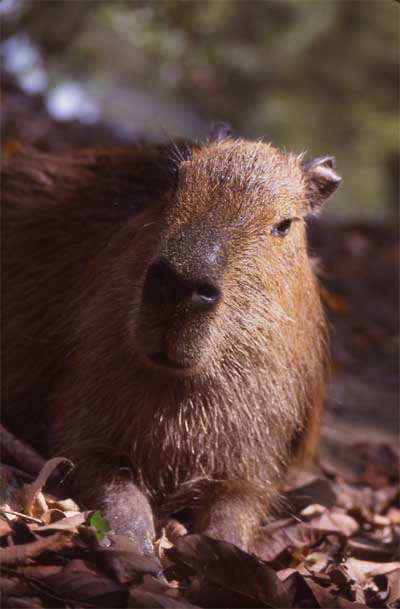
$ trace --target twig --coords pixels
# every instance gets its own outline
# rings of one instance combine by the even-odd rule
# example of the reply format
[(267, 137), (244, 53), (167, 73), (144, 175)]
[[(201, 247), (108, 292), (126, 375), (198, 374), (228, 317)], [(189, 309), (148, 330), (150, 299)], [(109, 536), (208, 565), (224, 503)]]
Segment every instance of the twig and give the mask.
[(15, 436), (2, 425), (0, 425), (0, 436), (2, 449), (18, 464), (18, 466), (27, 471), (35, 476), (37, 476), (44, 465), (45, 461), (38, 453)]
[(0, 508), (0, 513), (13, 515), (16, 516), (23, 518), (31, 522), (33, 522), (39, 524), (43, 524), (41, 520), (13, 510), (5, 509), (1, 507)]

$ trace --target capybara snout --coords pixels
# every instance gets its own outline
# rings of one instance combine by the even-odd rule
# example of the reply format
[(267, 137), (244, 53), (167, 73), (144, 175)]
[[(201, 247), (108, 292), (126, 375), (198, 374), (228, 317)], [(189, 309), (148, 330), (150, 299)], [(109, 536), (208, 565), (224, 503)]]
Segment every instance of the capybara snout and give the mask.
[(212, 310), (217, 304), (221, 295), (221, 291), (217, 281), (214, 277), (212, 268), (200, 263), (202, 267), (201, 270), (187, 275), (179, 271), (168, 259), (160, 257), (149, 267), (145, 279), (143, 297), (143, 305), (159, 306), (162, 311), (172, 311), (178, 306), (183, 306), (186, 310), (196, 312)]

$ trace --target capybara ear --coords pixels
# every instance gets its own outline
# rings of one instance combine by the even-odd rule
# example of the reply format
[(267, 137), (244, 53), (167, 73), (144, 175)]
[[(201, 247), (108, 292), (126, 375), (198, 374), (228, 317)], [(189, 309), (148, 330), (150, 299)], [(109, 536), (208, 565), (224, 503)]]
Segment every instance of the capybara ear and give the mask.
[(216, 122), (211, 125), (208, 141), (211, 143), (218, 143), (226, 139), (231, 135), (232, 131), (231, 127), (228, 123), (222, 122)]
[(317, 214), (327, 198), (332, 195), (341, 183), (342, 179), (334, 170), (335, 165), (335, 161), (334, 157), (329, 156), (325, 157), (319, 157), (302, 164), (305, 179), (308, 202), (308, 208), (306, 213)]

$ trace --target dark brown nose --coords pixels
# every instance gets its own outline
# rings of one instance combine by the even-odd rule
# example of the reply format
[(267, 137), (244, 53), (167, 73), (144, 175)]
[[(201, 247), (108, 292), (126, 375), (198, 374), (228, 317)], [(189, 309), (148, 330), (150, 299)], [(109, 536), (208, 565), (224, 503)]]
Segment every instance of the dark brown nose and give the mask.
[(173, 308), (183, 302), (193, 311), (210, 310), (216, 306), (220, 298), (221, 294), (220, 290), (215, 280), (205, 266), (195, 272), (188, 274), (184, 274), (178, 271), (176, 267), (169, 261), (166, 258), (162, 257), (154, 261), (150, 266), (147, 272), (144, 287), (144, 303), (169, 309)]

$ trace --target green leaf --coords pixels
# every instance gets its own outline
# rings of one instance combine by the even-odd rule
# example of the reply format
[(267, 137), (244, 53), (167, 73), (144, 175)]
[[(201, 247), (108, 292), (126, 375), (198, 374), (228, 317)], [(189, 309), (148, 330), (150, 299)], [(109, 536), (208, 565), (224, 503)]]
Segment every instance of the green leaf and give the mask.
[(90, 518), (90, 526), (96, 529), (96, 534), (98, 541), (102, 541), (104, 539), (105, 535), (110, 529), (109, 525), (105, 519), (104, 519), (99, 511), (95, 511)]

